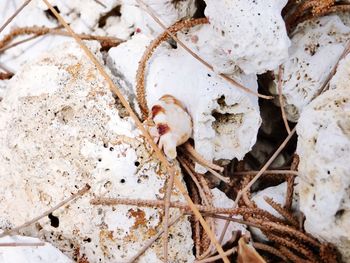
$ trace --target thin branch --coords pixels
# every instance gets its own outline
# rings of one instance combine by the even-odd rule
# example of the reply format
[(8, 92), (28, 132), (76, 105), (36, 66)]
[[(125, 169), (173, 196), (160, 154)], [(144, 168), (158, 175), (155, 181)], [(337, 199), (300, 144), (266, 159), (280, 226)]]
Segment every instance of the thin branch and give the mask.
[(186, 151), (188, 153), (200, 164), (206, 167), (206, 168), (210, 168), (218, 171), (223, 172), (224, 168), (209, 161), (208, 161), (197, 152), (189, 142), (186, 142), (183, 146), (183, 147)]
[(0, 80), (10, 79), (14, 74), (12, 73), (8, 73), (0, 72)]
[(0, 28), (0, 33), (4, 30), (19, 13), (32, 1), (30, 0), (26, 0), (14, 13), (14, 14), (9, 17)]
[(164, 231), (163, 238), (163, 246), (164, 262), (168, 263), (168, 244), (169, 228), (170, 206), (171, 196), (174, 182), (174, 178), (175, 174), (170, 174), (169, 178), (167, 183), (165, 196), (164, 201), (164, 218), (163, 227)]
[[(280, 175), (278, 174), (289, 175), (293, 175), (298, 176), (298, 172), (297, 171), (289, 170), (267, 170), (263, 172), (263, 174)], [(234, 172), (233, 175), (236, 176), (241, 176), (257, 174), (261, 171), (244, 171), (242, 172)]]
[(105, 4), (98, 0), (93, 0), (100, 5), (105, 8), (107, 8), (107, 6)]
[[(48, 7), (58, 20), (66, 29), (75, 40), (85, 53), (86, 55), (96, 67), (97, 69), (104, 78), (109, 85), (111, 92), (115, 94), (119, 99), (122, 104), (126, 109), (129, 112), (130, 116), (134, 121), (136, 125), (152, 148), (156, 155), (160, 161), (165, 167), (169, 174), (174, 173), (175, 175), (175, 169), (170, 164), (165, 156), (158, 147), (153, 140), (149, 133), (143, 125), (133, 110), (130, 105), (121, 92), (119, 88), (115, 85), (113, 81), (100, 63), (97, 59), (84, 43), (80, 37), (76, 34), (59, 14), (47, 0), (43, 0)], [(218, 251), (222, 256), (225, 263), (229, 263), (228, 258), (224, 254), (223, 249), (208, 225), (197, 208), (192, 201), (188, 194), (186, 189), (180, 179), (175, 176), (174, 181), (176, 186), (179, 191), (183, 196), (198, 220), (199, 220), (203, 228), (210, 238)]]
[[(97, 69), (104, 78), (109, 85), (111, 92), (115, 94), (128, 112), (129, 112), (130, 116), (134, 121), (137, 127), (141, 132), (147, 141), (151, 146), (156, 155), (160, 161), (166, 168), (169, 174), (176, 173), (175, 169), (170, 164), (165, 156), (155, 143), (152, 138), (135, 113), (128, 102), (123, 95), (119, 88), (115, 85), (113, 81), (100, 63), (81, 39), (70, 27), (67, 23), (53, 7), (47, 0), (43, 0), (48, 7), (58, 20), (66, 29), (79, 45), (86, 55), (96, 67)], [(182, 194), (196, 217), (202, 225), (204, 230), (208, 235), (214, 244), (216, 248), (222, 257), (225, 263), (229, 263), (228, 258), (224, 255), (224, 251), (219, 243), (216, 239), (215, 234), (211, 230), (208, 224), (192, 201), (185, 187), (180, 180), (180, 179), (175, 176), (174, 181), (175, 184), (180, 193)]]
[(63, 206), (75, 199), (85, 194), (90, 188), (90, 186), (89, 185), (85, 185), (82, 189), (73, 194), (68, 198), (58, 204), (52, 208), (45, 212), (39, 216), (36, 217), (31, 220), (26, 222), (23, 224), (19, 226), (9, 230), (5, 230), (4, 232), (0, 234), (0, 237), (3, 237), (10, 234), (18, 232), (21, 229), (29, 226), (52, 213), (53, 212)]
[[(165, 202), (162, 200), (147, 200), (139, 199), (117, 198), (104, 198), (100, 197), (98, 198), (94, 198), (89, 201), (93, 205), (105, 205), (109, 206), (122, 205), (130, 205), (148, 207), (156, 207), (163, 208)], [(195, 206), (199, 211), (208, 213), (221, 214), (240, 214), (245, 212), (250, 213), (254, 213), (254, 209), (244, 207), (236, 208), (224, 208), (207, 206), (195, 204)], [(177, 202), (170, 202), (170, 207), (179, 209), (183, 210), (187, 212), (191, 212), (191, 207), (184, 203), (176, 201)]]
[[(149, 247), (163, 234), (164, 230), (164, 228), (163, 227), (160, 231), (149, 240), (147, 242), (141, 249), (141, 250), (137, 252), (137, 254), (132, 257), (132, 258), (127, 261), (127, 263), (134, 263)], [(169, 222), (168, 227), (170, 227), (174, 225), (175, 223), (179, 221), (179, 220), (183, 215), (184, 214), (179, 214), (181, 215), (175, 216), (177, 217)]]
[[(219, 255), (215, 255), (217, 256), (214, 256), (200, 260), (196, 260), (195, 263), (205, 263), (214, 262), (221, 259), (221, 256)], [(225, 250), (225, 255), (228, 256), (229, 256), (237, 252), (237, 248), (235, 247), (230, 249), (226, 251)]]
[(24, 247), (41, 246), (45, 246), (45, 243), (43, 242), (32, 242), (34, 243), (26, 242), (10, 242), (8, 243), (0, 243), (0, 247)]
[(288, 133), (289, 135), (291, 132), (288, 122), (286, 114), (284, 107), (284, 100), (282, 94), (282, 89), (283, 71), (283, 67), (281, 66), (279, 66), (278, 75), (278, 84), (277, 84), (279, 100), (282, 117), (286, 130)]
[(144, 1), (140, 0), (136, 0), (136, 1), (139, 5), (143, 6), (145, 10), (162, 28), (169, 35), (182, 47), (191, 55), (201, 63), (215, 74), (216, 74), (221, 77), (227, 81), (231, 84), (244, 91), (248, 93), (253, 94), (261, 98), (267, 99), (271, 99), (274, 97), (260, 94), (249, 89), (233, 79), (224, 74), (217, 74), (214, 70), (213, 66), (203, 59), (189, 48), (179, 39), (165, 26), (163, 22), (161, 22), (155, 13)]
[[(52, 28), (36, 26), (32, 26), (28, 27), (23, 27), (15, 28), (8, 34), (4, 36), (0, 43), (0, 53), (11, 47), (11, 45), (8, 45), (12, 40), (18, 36), (23, 35), (35, 34), (36, 37), (48, 34), (70, 37), (72, 36), (68, 32), (57, 28)], [(100, 42), (102, 47), (110, 47), (115, 46), (123, 42), (123, 40), (113, 37), (84, 34), (78, 34), (79, 37), (84, 40), (96, 40)], [(24, 41), (29, 41), (27, 40), (21, 40)], [(18, 45), (18, 43), (15, 44)]]

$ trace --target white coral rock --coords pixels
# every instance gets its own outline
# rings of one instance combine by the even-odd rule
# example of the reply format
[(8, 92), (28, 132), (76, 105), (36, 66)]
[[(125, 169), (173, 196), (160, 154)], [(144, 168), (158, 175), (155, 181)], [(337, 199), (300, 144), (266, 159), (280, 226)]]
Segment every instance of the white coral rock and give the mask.
[[(242, 159), (255, 143), (258, 130), (261, 122), (257, 97), (236, 88), (207, 69), (182, 48), (173, 49), (168, 45), (160, 46), (150, 61), (149, 69), (147, 70), (146, 83), (147, 92), (146, 96), (149, 107), (163, 95), (169, 94), (175, 97), (185, 105), (193, 120), (193, 136), (195, 143), (195, 149), (207, 160), (231, 159), (235, 158)], [(126, 89), (135, 89), (135, 77), (138, 63), (150, 39), (137, 34), (134, 38), (109, 51), (109, 63), (116, 74), (123, 76), (126, 83)], [(256, 75), (245, 75), (237, 72), (233, 77), (253, 91), (257, 90)], [(206, 35), (197, 34), (198, 43), (202, 38), (207, 39)], [(203, 168), (197, 167), (198, 171), (205, 172)]]
[[(25, 65), (9, 82), (4, 99), (0, 104), (0, 204), (0, 228), (3, 229), (19, 225), (39, 215), (68, 197), (87, 183), (92, 186), (89, 192), (68, 205), (57, 210), (49, 217), (42, 218), (38, 224), (30, 228), (23, 229), (24, 234), (39, 237), (53, 244), (72, 259), (78, 248), (80, 252), (79, 257), (85, 256), (89, 262), (122, 262), (135, 255), (148, 240), (157, 233), (162, 222), (162, 210), (158, 209), (120, 205), (112, 207), (91, 205), (90, 200), (96, 196), (130, 198), (157, 199), (163, 197), (166, 172), (152, 153), (138, 130), (108, 89), (108, 84), (85, 55), (78, 45), (70, 42), (40, 57), (32, 63)], [(191, 262), (195, 259), (192, 253), (193, 243), (191, 236), (191, 227), (187, 217), (183, 217), (174, 227), (170, 228), (169, 255), (171, 262)], [(139, 262), (162, 262), (162, 242), (158, 241), (141, 256)], [(101, 63), (103, 62), (99, 44), (95, 42), (86, 42)], [(184, 202), (184, 199), (175, 189), (171, 200)], [(171, 216), (176, 216), (180, 211), (171, 209)]]
[(290, 49), (290, 58), (283, 65), (284, 71), (282, 81), (282, 93), (285, 100), (285, 107), (288, 119), (293, 122), (297, 121), (303, 109), (312, 99), (317, 93), (341, 55), (350, 36), (350, 27), (344, 25), (338, 16), (332, 15), (305, 22), (299, 25), (293, 33), (292, 40), (292, 45)]
[(66, 256), (60, 251), (48, 243), (44, 243), (44, 246), (1, 246), (2, 244), (7, 243), (27, 243), (31, 244), (36, 243), (42, 243), (42, 241), (36, 238), (21, 236), (10, 236), (0, 238), (0, 263), (16, 263), (20, 262), (31, 263), (46, 263), (50, 262), (65, 263), (73, 263), (73, 261)]
[[(349, 192), (350, 186), (350, 90), (347, 84), (343, 89), (341, 78), (349, 75), (348, 60), (341, 64), (346, 67), (346, 75), (336, 77), (332, 84), (340, 84), (333, 90), (327, 91), (318, 97), (307, 106), (303, 111), (301, 115), (297, 126), (298, 140), (297, 152), (300, 157), (299, 171), (301, 179), (297, 189), (300, 196), (300, 209), (305, 215), (305, 229), (313, 235), (321, 239), (332, 243), (336, 245), (342, 254), (345, 261), (349, 263), (350, 257), (350, 196)], [(338, 71), (344, 73), (345, 68), (340, 68)], [(350, 78), (347, 78), (349, 84)]]
[(215, 65), (217, 70), (221, 72), (228, 72), (227, 63), (228, 59), (231, 63), (231, 74), (235, 66), (241, 68), (246, 74), (257, 73), (262, 73), (275, 68), (287, 59), (288, 55), (288, 48), (290, 44), (284, 22), (281, 16), (281, 11), (287, 2), (287, 0), (248, 0), (250, 1), (205, 0), (207, 6), (205, 10), (205, 14), (208, 18), (212, 27), (215, 32), (215, 52), (221, 56), (226, 63), (223, 65), (219, 63)]
[[(168, 0), (145, 0), (143, 1), (167, 27), (182, 19), (192, 17), (196, 10), (195, 4), (195, 0), (170, 1)], [(121, 8), (122, 17), (121, 18), (129, 27), (134, 29), (138, 32), (151, 36), (156, 36), (164, 31), (144, 9), (145, 8), (140, 6), (135, 0), (122, 0), (123, 4)]]
[[(217, 188), (213, 188), (215, 189), (211, 189), (211, 191), (213, 198), (213, 206), (221, 208), (233, 208), (234, 206), (234, 201), (227, 197), (226, 194)], [(221, 244), (223, 245), (227, 243), (227, 242), (231, 240), (234, 232), (237, 231), (241, 232), (243, 234), (247, 232), (246, 227), (246, 226), (238, 223), (232, 222), (231, 222), (225, 233), (224, 237)], [(226, 224), (226, 220), (219, 219), (215, 219), (214, 221), (215, 225), (215, 234), (218, 241)], [(239, 216), (234, 217), (240, 219), (243, 217)]]

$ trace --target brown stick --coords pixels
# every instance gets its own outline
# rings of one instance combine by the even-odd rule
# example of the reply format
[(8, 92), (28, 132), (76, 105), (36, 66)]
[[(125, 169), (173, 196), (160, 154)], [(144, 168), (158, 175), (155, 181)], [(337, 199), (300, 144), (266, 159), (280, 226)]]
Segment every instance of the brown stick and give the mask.
[[(120, 101), (129, 113), (131, 118), (133, 119), (136, 125), (145, 137), (146, 141), (150, 144), (156, 155), (161, 162), (166, 168), (169, 174), (174, 173), (175, 175), (175, 170), (170, 164), (165, 156), (158, 147), (155, 143), (152, 138), (139, 119), (121, 92), (96, 58), (88, 48), (79, 37), (75, 33), (65, 21), (47, 0), (43, 0), (48, 7), (59, 21), (76, 41), (100, 73), (105, 79), (109, 85), (110, 90), (118, 97)], [(208, 225), (197, 208), (192, 201), (180, 179), (175, 176), (174, 181), (177, 188), (184, 197), (187, 202), (191, 208), (196, 217), (200, 222), (206, 232), (209, 236), (218, 251), (222, 256), (225, 263), (230, 263), (224, 253), (223, 249)]]
[(34, 243), (26, 242), (10, 242), (8, 243), (0, 243), (0, 247), (23, 247), (40, 246), (45, 246), (45, 243), (43, 242), (32, 242)]
[(19, 13), (32, 1), (30, 0), (26, 0), (14, 13), (14, 14), (9, 17), (1, 27), (0, 29), (0, 33), (4, 30)]
[(74, 194), (73, 193), (70, 197), (59, 203), (55, 206), (42, 214), (30, 220), (19, 226), (9, 230), (5, 230), (4, 232), (0, 234), (0, 237), (3, 237), (19, 231), (21, 229), (29, 226), (43, 218), (47, 216), (56, 210), (70, 202), (75, 199), (85, 194), (90, 188), (90, 186), (89, 185), (85, 185), (83, 188)]
[(288, 134), (290, 134), (291, 131), (289, 126), (287, 118), (284, 107), (284, 102), (282, 94), (282, 86), (283, 74), (283, 70), (282, 66), (279, 66), (278, 77), (278, 85), (277, 83), (278, 90), (279, 100), (282, 117), (284, 124)]

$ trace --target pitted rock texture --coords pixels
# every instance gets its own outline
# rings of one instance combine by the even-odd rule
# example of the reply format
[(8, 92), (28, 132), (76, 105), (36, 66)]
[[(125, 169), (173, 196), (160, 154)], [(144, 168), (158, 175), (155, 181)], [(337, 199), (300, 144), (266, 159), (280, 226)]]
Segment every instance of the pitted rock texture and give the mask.
[[(130, 119), (111, 93), (106, 82), (76, 44), (69, 42), (42, 56), (33, 62), (24, 66), (10, 81), (3, 100), (0, 105), (0, 176), (2, 183), (0, 190), (0, 220), (2, 229), (19, 225), (39, 215), (68, 197), (86, 184), (91, 186), (90, 191), (82, 197), (59, 209), (30, 228), (23, 229), (22, 233), (31, 236), (37, 236), (49, 242), (73, 259), (85, 258), (90, 262), (118, 262), (125, 261), (139, 251), (146, 241), (157, 233), (162, 224), (163, 210), (159, 209), (120, 205), (112, 207), (91, 205), (90, 200), (96, 196), (110, 197), (151, 199), (155, 200), (163, 197), (166, 173)], [(190, 223), (184, 216), (174, 227), (170, 228), (169, 255), (171, 262), (192, 262), (194, 258), (192, 251), (193, 244)], [(162, 262), (162, 243), (160, 239), (140, 258), (138, 262)], [(99, 61), (103, 63), (97, 42), (86, 42)], [(185, 201), (174, 189), (173, 201)], [(173, 209), (170, 216), (175, 216), (180, 211)]]

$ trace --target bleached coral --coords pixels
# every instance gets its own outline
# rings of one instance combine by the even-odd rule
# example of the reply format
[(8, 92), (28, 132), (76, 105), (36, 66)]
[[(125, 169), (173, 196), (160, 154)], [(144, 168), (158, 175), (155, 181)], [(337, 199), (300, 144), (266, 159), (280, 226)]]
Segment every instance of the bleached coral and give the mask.
[[(301, 179), (297, 189), (300, 196), (300, 209), (304, 214), (306, 218), (305, 223), (305, 230), (317, 237), (321, 239), (335, 244), (342, 254), (343, 258), (347, 263), (350, 259), (350, 239), (349, 235), (350, 229), (350, 197), (349, 193), (350, 185), (350, 171), (349, 167), (350, 159), (350, 90), (347, 85), (342, 89), (342, 76), (338, 76), (333, 80), (333, 85), (340, 85), (334, 89), (325, 92), (304, 108), (297, 125), (298, 141), (297, 152), (300, 157), (299, 171)], [(340, 65), (347, 66), (346, 60)], [(340, 68), (339, 73), (344, 71), (346, 68)], [(348, 66), (346, 70), (348, 77), (349, 75)], [(349, 83), (350, 79), (349, 77), (346, 82)]]
[[(107, 83), (88, 59), (77, 44), (67, 43), (25, 65), (10, 81), (3, 100), (0, 104), (0, 178), (0, 220), (2, 229), (17, 226), (37, 216), (70, 196), (85, 184), (89, 184), (91, 188), (89, 192), (67, 206), (61, 208), (41, 220), (34, 227), (23, 229), (22, 233), (48, 241), (75, 260), (84, 255), (89, 262), (120, 262), (135, 255), (146, 242), (157, 233), (162, 222), (162, 209), (119, 205), (114, 207), (90, 205), (90, 200), (97, 196), (120, 198), (143, 198), (155, 200), (164, 196), (164, 184), (166, 180), (166, 172), (152, 153), (132, 121), (123, 112), (121, 105), (115, 101)], [(172, 262), (192, 262), (194, 258), (192, 251), (191, 227), (187, 217), (183, 217), (174, 227), (170, 228), (169, 247), (169, 257)], [(159, 240), (140, 258), (140, 262), (160, 262), (162, 258), (162, 244)], [(103, 63), (99, 44), (95, 42), (86, 42), (99, 61)], [(172, 196), (172, 201), (185, 201), (175, 189)], [(171, 209), (171, 217), (180, 214), (178, 210)]]
[(338, 16), (332, 15), (305, 22), (299, 25), (292, 35), (292, 45), (290, 49), (290, 58), (283, 66), (284, 70), (282, 82), (282, 93), (285, 100), (285, 107), (288, 119), (293, 122), (297, 121), (303, 109), (312, 99), (316, 95), (342, 53), (347, 41), (350, 36), (350, 28), (343, 23)]
[(49, 262), (66, 263), (73, 263), (73, 261), (66, 256), (60, 251), (48, 243), (44, 243), (44, 246), (1, 246), (2, 244), (7, 243), (25, 243), (31, 244), (36, 243), (41, 243), (43, 242), (36, 238), (27, 237), (23, 236), (9, 236), (0, 238), (0, 262), (5, 263), (16, 263), (20, 262), (33, 263), (45, 263)]
[[(257, 133), (260, 123), (259, 109), (256, 96), (244, 92), (231, 85), (207, 69), (180, 47), (174, 49), (167, 45), (162, 45), (156, 52), (150, 62), (146, 78), (146, 96), (149, 107), (163, 95), (169, 94), (175, 97), (185, 105), (193, 120), (193, 135), (196, 150), (207, 160), (231, 159), (235, 158), (242, 159), (255, 143)], [(133, 39), (109, 51), (109, 64), (117, 75), (122, 75), (127, 84), (125, 89), (135, 89), (135, 77), (138, 63), (150, 39), (137, 34)], [(256, 76), (236, 73), (234, 77), (253, 91), (257, 90)], [(202, 37), (206, 39), (206, 35), (196, 35), (199, 43)], [(199, 171), (205, 171), (204, 169), (197, 167)]]
[(237, 66), (247, 74), (255, 73), (253, 74), (262, 73), (276, 68), (288, 58), (288, 48), (290, 44), (284, 22), (281, 16), (281, 10), (286, 4), (288, 0), (260, 0), (238, 1), (216, 0), (205, 0), (207, 6), (205, 10), (205, 14), (209, 19), (211, 27), (215, 31), (213, 47), (215, 47), (214, 52), (221, 57), (225, 64), (220, 64), (219, 59), (215, 65), (217, 70), (221, 72), (233, 73), (235, 65)]

